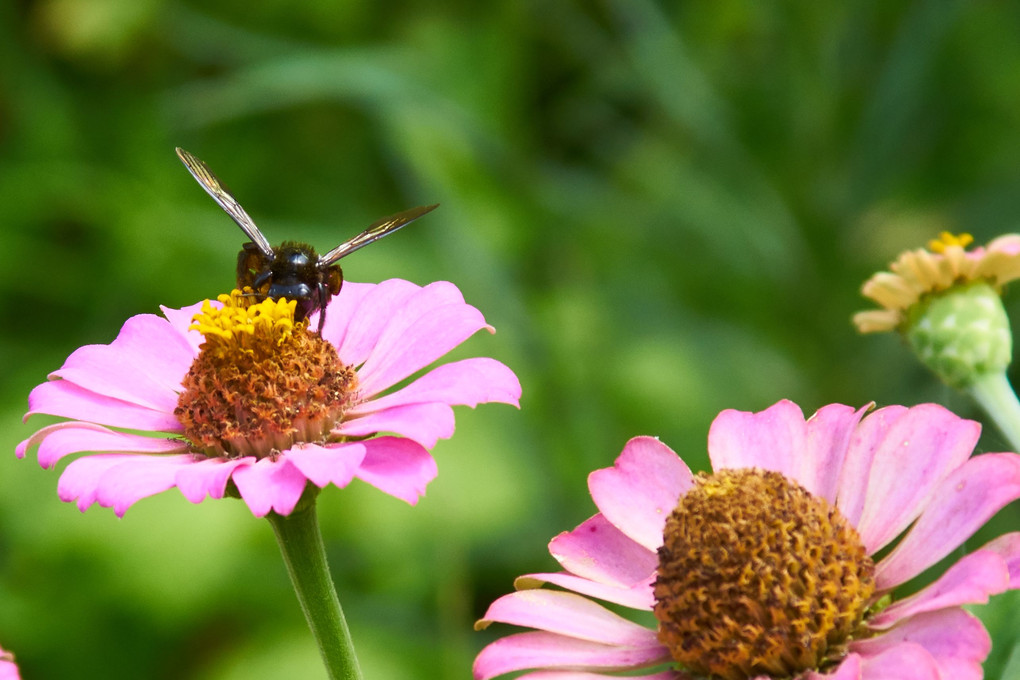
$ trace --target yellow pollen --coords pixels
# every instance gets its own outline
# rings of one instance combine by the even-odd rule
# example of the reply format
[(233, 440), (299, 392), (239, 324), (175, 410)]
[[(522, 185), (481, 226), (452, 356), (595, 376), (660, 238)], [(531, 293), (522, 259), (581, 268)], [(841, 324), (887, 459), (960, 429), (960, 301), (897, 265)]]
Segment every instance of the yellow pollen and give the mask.
[(970, 233), (963, 233), (956, 235), (946, 231), (940, 232), (939, 239), (933, 239), (929, 241), (928, 247), (931, 252), (943, 254), (948, 247), (954, 246), (965, 248), (972, 243), (974, 239)]
[(197, 330), (205, 336), (208, 350), (218, 354), (225, 354), (238, 351), (251, 351), (254, 345), (263, 345), (268, 339), (280, 346), (291, 334), (297, 325), (294, 320), (296, 301), (283, 298), (276, 300), (268, 299), (252, 304), (251, 288), (245, 288), (244, 292), (235, 288), (230, 294), (220, 294), (217, 299), (223, 307), (214, 307), (208, 299), (203, 303), (201, 311), (195, 314), (188, 330)]
[(334, 428), (342, 421), (344, 414), (359, 398), (356, 369), (341, 362), (335, 347), (316, 333), (308, 331), (306, 322), (294, 322), (295, 301), (267, 299), (256, 303), (252, 294), (236, 290), (218, 297), (221, 308), (206, 300), (190, 328), (200, 331), (206, 337), (183, 382), (175, 414), (195, 452), (210, 456), (233, 457), (248, 456), (267, 457), (301, 442), (324, 443), (335, 439)]

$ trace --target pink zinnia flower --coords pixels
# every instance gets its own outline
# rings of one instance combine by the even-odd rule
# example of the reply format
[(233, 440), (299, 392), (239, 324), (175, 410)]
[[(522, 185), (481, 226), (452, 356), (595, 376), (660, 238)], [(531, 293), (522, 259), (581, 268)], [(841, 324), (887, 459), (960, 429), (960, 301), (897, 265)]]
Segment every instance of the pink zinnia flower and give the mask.
[[(706, 676), (728, 680), (782, 678), (857, 680), (978, 680), (991, 642), (981, 622), (962, 608), (964, 604), (986, 602), (989, 595), (1020, 587), (1020, 533), (1007, 534), (956, 561), (937, 581), (908, 597), (893, 601), (890, 592), (948, 555), (999, 509), (1020, 496), (1020, 456), (1006, 452), (970, 457), (981, 427), (936, 405), (882, 408), (870, 414), (841, 405), (828, 405), (806, 421), (797, 405), (785, 400), (760, 413), (723, 411), (712, 425), (707, 446), (716, 473), (696, 476), (669, 448), (649, 436), (630, 440), (613, 467), (592, 472), (588, 484), (599, 514), (551, 540), (550, 551), (565, 571), (524, 575), (516, 584), (520, 590), (494, 602), (476, 628), (499, 622), (537, 629), (504, 637), (484, 648), (474, 664), (474, 678), (484, 680), (523, 669), (538, 669), (519, 677), (537, 680), (591, 680), (613, 677), (672, 680)], [(649, 628), (619, 616), (591, 598), (655, 614), (656, 628)], [(573, 591), (534, 589), (545, 582)], [(890, 546), (881, 559), (872, 556)]]
[[(271, 341), (253, 349), (235, 338), (243, 332), (217, 328), (216, 312), (234, 311), (230, 297), (222, 296), (227, 307), (215, 304), (163, 310), (165, 317), (141, 314), (128, 320), (112, 344), (83, 346), (29, 396), (29, 415), (42, 413), (73, 419), (40, 429), (16, 448), (19, 458), (37, 444), (39, 464), (48, 469), (67, 455), (89, 452), (67, 465), (58, 483), (58, 496), (84, 510), (96, 502), (121, 516), (137, 500), (176, 487), (193, 504), (229, 493), (241, 496), (255, 516), (291, 513), (309, 482), (320, 488), (330, 483), (343, 488), (355, 477), (413, 505), (436, 474), (436, 463), (427, 450), (454, 432), (453, 404), (473, 406), (486, 402), (519, 403), (520, 385), (512, 370), (490, 358), (471, 358), (441, 365), (394, 391), (386, 392), (437, 360), (480, 329), (493, 330), (452, 283), (440, 282), (423, 287), (401, 280), (389, 280), (376, 285), (347, 282), (329, 305), (321, 339), (313, 332), (292, 333), (293, 303), (265, 303), (267, 323), (248, 323), (248, 338), (271, 333)], [(209, 312), (202, 328), (206, 336), (188, 328), (199, 309)], [(223, 358), (230, 351), (258, 368)], [(283, 336), (299, 340), (300, 347), (287, 349)], [(218, 334), (226, 338), (216, 351), (199, 351), (219, 341)], [(291, 321), (277, 317), (288, 304)]]
[(13, 654), (0, 648), (0, 680), (20, 680), (20, 676), (18, 667), (15, 662)]

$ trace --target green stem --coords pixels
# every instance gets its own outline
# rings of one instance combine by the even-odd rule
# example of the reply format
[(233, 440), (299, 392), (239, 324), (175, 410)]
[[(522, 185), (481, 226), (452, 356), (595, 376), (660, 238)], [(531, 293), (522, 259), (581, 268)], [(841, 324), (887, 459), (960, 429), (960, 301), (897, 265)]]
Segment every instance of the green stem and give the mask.
[(314, 497), (309, 504), (302, 503), (287, 517), (272, 512), (267, 516), (273, 528), (293, 585), (307, 621), (319, 646), (321, 656), (331, 680), (361, 680), (362, 676), (348, 627), (328, 568), (324, 546), (318, 524)]
[(1014, 451), (1020, 451), (1020, 404), (1004, 372), (979, 374), (965, 390), (975, 399), (986, 413), (995, 423), (1007, 440)]

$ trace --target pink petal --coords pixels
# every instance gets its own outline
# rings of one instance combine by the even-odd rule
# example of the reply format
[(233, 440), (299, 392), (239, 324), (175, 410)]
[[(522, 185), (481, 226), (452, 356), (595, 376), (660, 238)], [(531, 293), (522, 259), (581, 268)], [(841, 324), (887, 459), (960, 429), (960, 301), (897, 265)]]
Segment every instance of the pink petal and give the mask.
[(836, 669), (828, 673), (821, 673), (814, 671), (810, 671), (804, 676), (804, 680), (861, 680), (862, 672), (861, 670), (862, 660), (859, 655), (851, 653), (844, 658)]
[(256, 517), (263, 517), (271, 511), (281, 515), (289, 515), (304, 491), (307, 481), (304, 475), (284, 458), (274, 461), (265, 457), (250, 465), (240, 466), (233, 471), (232, 478), (241, 496)]
[(29, 410), (25, 417), (40, 413), (111, 426), (137, 430), (172, 432), (182, 432), (183, 428), (171, 412), (158, 411), (110, 397), (102, 396), (64, 380), (44, 382), (35, 387), (29, 395)]
[(1006, 234), (995, 239), (988, 243), (987, 248), (988, 252), (1001, 252), (1007, 255), (1012, 256), (1020, 254), (1020, 235), (1014, 234)]
[(889, 406), (875, 411), (863, 419), (851, 439), (850, 447), (845, 457), (839, 480), (839, 488), (836, 498), (837, 507), (853, 526), (858, 526), (864, 507), (870, 473), (875, 453), (883, 442), (887, 431), (909, 411), (904, 406)]
[(543, 583), (549, 583), (591, 597), (639, 610), (652, 611), (655, 601), (652, 583), (655, 579), (655, 573), (643, 581), (628, 587), (623, 587), (601, 583), (564, 572), (555, 573), (534, 573), (515, 578), (515, 587), (519, 589), (534, 588), (538, 587)]
[(189, 344), (166, 320), (154, 315), (141, 315), (127, 319), (117, 338), (109, 345), (87, 345), (75, 350), (60, 369), (50, 375), (70, 381), (93, 392), (162, 411), (174, 411), (182, 380), (189, 369), (195, 356)]
[(481, 403), (495, 402), (506, 403), (518, 406), (521, 393), (521, 386), (515, 374), (502, 363), (490, 358), (473, 358), (441, 365), (434, 369), (404, 388), (376, 399), (364, 402), (351, 409), (350, 413), (356, 415), (382, 410), (390, 407), (417, 403), (438, 402), (450, 405), (464, 405), (474, 407)]
[(876, 552), (909, 526), (928, 502), (937, 485), (970, 457), (980, 434), (980, 424), (962, 419), (937, 404), (923, 404), (912, 408), (889, 428), (875, 453), (870, 473), (864, 507), (857, 528), (870, 555)]
[(680, 498), (693, 484), (693, 476), (684, 462), (668, 447), (652, 437), (636, 437), (628, 441), (613, 467), (594, 471), (588, 477), (589, 490), (596, 505), (606, 518), (626, 535), (649, 550), (654, 551), (662, 544), (665, 522)]
[(1005, 561), (1009, 574), (1009, 589), (1020, 589), (1020, 532), (1013, 532), (999, 537), (986, 544), (982, 549), (996, 552)]
[(96, 500), (99, 480), (107, 470), (131, 460), (135, 456), (120, 454), (109, 454), (88, 456), (72, 461), (60, 476), (57, 487), (58, 497), (65, 502), (77, 501), (77, 508), (84, 513)]
[(759, 413), (744, 412), (730, 409), (720, 413), (712, 423), (708, 438), (708, 448), (713, 470), (744, 468), (755, 468), (777, 471), (792, 479), (795, 471), (795, 462), (804, 456), (807, 443), (807, 428), (803, 414), (797, 405), (787, 400), (783, 400)]
[[(188, 329), (195, 314), (201, 311), (204, 301), (178, 309), (161, 306), (161, 310), (171, 325), (190, 347), (193, 355), (197, 356), (200, 346), (205, 340), (204, 336), (198, 331)], [(210, 303), (216, 307), (222, 307), (221, 303), (215, 300)]]
[[(79, 348), (69, 356), (64, 365), (49, 375), (50, 380), (62, 379), (100, 395), (116, 398), (130, 403), (161, 411), (172, 412), (176, 406), (178, 394), (164, 387), (150, 377), (140, 368), (128, 363), (114, 352), (110, 351), (113, 347), (106, 345), (87, 345)], [(186, 367), (178, 377), (183, 378), (187, 371)]]
[(340, 314), (332, 314), (333, 307), (339, 303), (348, 304), (343, 299), (346, 287), (352, 284), (346, 284), (334, 301), (327, 309), (327, 325), (331, 327), (335, 318), (342, 318), (346, 323), (346, 328), (336, 334), (337, 340), (334, 344), (342, 361), (347, 364), (357, 366), (365, 362), (392, 315), (405, 304), (406, 300), (422, 289), (411, 282), (398, 279), (390, 279), (372, 287), (361, 296), (347, 318), (343, 318)]
[[(99, 425), (75, 421), (59, 423), (42, 428), (18, 444), (15, 451), (17, 458), (23, 458), (29, 449), (35, 446), (40, 447), (37, 455), (40, 465), (45, 468), (49, 468), (63, 457), (69, 454), (84, 451), (137, 451), (136, 446), (142, 447), (143, 452), (160, 453), (182, 452), (187, 449), (186, 444), (177, 440), (141, 436), (114, 431)], [(91, 436), (98, 434), (116, 437), (127, 443), (120, 448), (94, 448), (83, 444)], [(117, 446), (110, 438), (105, 443), (107, 447)], [(66, 435), (60, 434), (66, 430)]]
[(194, 464), (194, 456), (190, 454), (165, 456), (133, 455), (131, 460), (110, 468), (98, 479), (96, 499), (101, 506), (112, 508), (118, 517), (122, 517), (128, 508), (139, 500), (173, 488), (176, 484), (176, 476), (179, 470)]
[(42, 428), (31, 437), (20, 444), (17, 450), (20, 458), (29, 446), (39, 443), (38, 458), (39, 464), (44, 468), (50, 468), (65, 456), (85, 451), (106, 453), (117, 452), (150, 453), (186, 453), (189, 449), (188, 444), (180, 440), (139, 435), (111, 430), (102, 426), (76, 421), (69, 421), (56, 424)]
[(423, 403), (397, 406), (358, 417), (343, 421), (334, 433), (350, 437), (358, 437), (371, 435), (381, 432), (392, 432), (414, 440), (430, 450), (440, 438), (449, 438), (454, 434), (455, 419), (452, 407), (441, 403)]
[[(389, 324), (358, 373), (361, 391), (368, 396), (377, 394), (439, 359), (479, 330), (484, 329), (494, 332), (486, 323), (481, 313), (473, 307), (460, 303), (446, 305), (432, 310), (426, 315), (417, 315), (418, 310), (410, 309), (416, 316), (414, 323), (405, 325), (400, 315)], [(405, 309), (411, 308), (414, 300), (410, 300)]]
[(645, 580), (654, 573), (658, 565), (657, 555), (630, 539), (601, 515), (597, 514), (570, 532), (563, 532), (549, 543), (549, 552), (566, 570), (576, 575), (604, 584), (625, 588)]
[(14, 655), (0, 648), (0, 680), (20, 680), (20, 675), (18, 667), (14, 660)]
[(181, 468), (178, 472), (176, 478), (176, 484), (179, 490), (188, 501), (196, 504), (202, 502), (207, 496), (214, 499), (221, 499), (224, 495), (227, 482), (236, 468), (251, 465), (256, 461), (256, 457), (244, 457), (244, 458), (228, 460), (221, 458), (210, 458), (202, 460), (197, 460), (191, 465)]
[(503, 596), (491, 604), (482, 620), (476, 624), (476, 630), (486, 627), (493, 622), (499, 622), (536, 629), (573, 638), (610, 645), (634, 647), (654, 647), (659, 645), (655, 631), (629, 621), (588, 599), (575, 594), (559, 591), (538, 589), (520, 591)]
[(861, 680), (949, 680), (941, 678), (936, 662), (924, 648), (914, 643), (904, 642), (873, 656), (862, 653)]
[(425, 448), (411, 440), (397, 437), (378, 437), (361, 442), (367, 450), (364, 460), (356, 476), (386, 493), (401, 499), (412, 505), (424, 494), (426, 486), (437, 475), (437, 467), (435, 461)]
[(938, 580), (911, 596), (895, 602), (869, 621), (869, 626), (877, 629), (886, 628), (905, 618), (921, 613), (966, 604), (986, 604), (990, 595), (1006, 591), (1009, 581), (1009, 574), (1002, 557), (993, 551), (979, 550), (962, 558), (949, 568)]
[(1010, 453), (980, 455), (968, 460), (940, 483), (933, 491), (934, 501), (924, 511), (910, 530), (891, 553), (876, 565), (876, 584), (880, 590), (887, 590), (913, 577), (945, 556), (964, 541), (991, 516), (1008, 503), (1020, 497), (1020, 456)]
[(831, 503), (835, 503), (843, 463), (849, 449), (851, 440), (862, 417), (871, 408), (870, 404), (858, 410), (839, 404), (831, 404), (820, 409), (806, 421), (805, 455), (793, 461), (792, 478), (812, 494), (824, 498)]
[[(378, 286), (374, 284), (365, 284), (345, 281), (339, 294), (332, 298), (327, 307), (326, 318), (322, 332), (322, 337), (338, 348), (342, 347), (347, 330), (356, 314), (358, 308), (367, 294)], [(313, 329), (318, 328), (318, 313), (309, 316), (309, 327)]]
[[(618, 680), (622, 676), (597, 673), (570, 671), (538, 671), (519, 676), (516, 680)], [(628, 675), (626, 680), (691, 680), (689, 675), (677, 671), (664, 671), (651, 675)]]
[[(957, 606), (922, 614), (904, 621), (892, 629), (876, 637), (851, 643), (851, 649), (874, 658), (881, 656), (889, 657), (898, 654), (904, 643), (922, 646), (937, 666), (939, 674), (935, 676), (944, 680), (980, 680), (983, 676), (982, 664), (991, 649), (991, 640), (980, 620)], [(926, 662), (922, 667), (928, 672)]]
[(194, 460), (191, 454), (168, 456), (149, 456), (133, 454), (102, 454), (82, 457), (71, 462), (60, 476), (57, 489), (59, 498), (66, 502), (77, 501), (77, 507), (83, 512), (96, 502), (105, 507), (115, 507), (118, 516), (122, 516), (127, 507), (139, 499), (173, 487), (173, 471)]
[(299, 445), (281, 454), (309, 480), (321, 488), (331, 483), (340, 488), (347, 486), (354, 477), (366, 454), (366, 446), (361, 441), (320, 446), (307, 443)]
[(643, 648), (630, 648), (604, 645), (543, 632), (525, 632), (502, 638), (485, 647), (474, 662), (474, 680), (485, 680), (510, 672), (532, 668), (576, 670), (618, 670), (637, 669), (669, 660), (671, 656), (666, 648), (660, 645)]

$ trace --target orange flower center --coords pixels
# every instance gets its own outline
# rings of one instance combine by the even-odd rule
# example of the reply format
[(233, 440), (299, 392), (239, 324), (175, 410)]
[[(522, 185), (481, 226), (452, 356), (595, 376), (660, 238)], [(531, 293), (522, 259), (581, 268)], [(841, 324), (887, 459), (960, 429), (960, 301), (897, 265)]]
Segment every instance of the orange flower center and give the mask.
[(307, 322), (294, 322), (295, 302), (282, 299), (253, 303), (254, 297), (237, 291), (218, 297), (223, 306), (219, 309), (206, 302), (191, 328), (201, 331), (206, 339), (183, 382), (184, 391), (180, 394), (175, 412), (196, 452), (220, 457), (270, 456), (301, 441), (325, 442), (347, 409), (357, 401), (357, 375), (353, 368), (341, 362), (334, 347), (315, 333), (307, 331)]
[(855, 530), (837, 509), (776, 472), (744, 469), (699, 476), (696, 486), (681, 498), (666, 524), (654, 589), (660, 641), (670, 649), (674, 659), (688, 671), (713, 678), (740, 680), (765, 675), (779, 678), (790, 677), (809, 669), (823, 669), (846, 654), (846, 645), (859, 628), (874, 589), (874, 566)]

